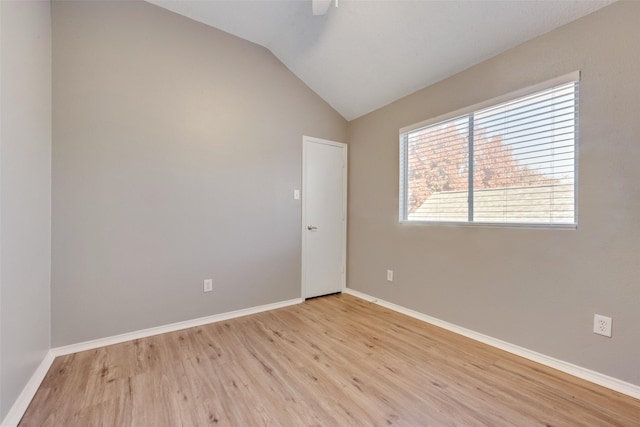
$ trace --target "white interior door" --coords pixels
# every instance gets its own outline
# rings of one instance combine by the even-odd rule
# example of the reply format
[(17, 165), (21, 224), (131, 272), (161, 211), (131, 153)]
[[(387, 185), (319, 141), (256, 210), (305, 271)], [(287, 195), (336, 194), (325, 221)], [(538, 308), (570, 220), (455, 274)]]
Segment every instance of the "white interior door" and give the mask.
[(345, 286), (346, 242), (346, 203), (347, 181), (347, 145), (340, 143), (308, 137), (303, 137), (303, 188), (302, 199), (303, 203), (302, 258), (302, 298), (309, 298), (342, 291)]

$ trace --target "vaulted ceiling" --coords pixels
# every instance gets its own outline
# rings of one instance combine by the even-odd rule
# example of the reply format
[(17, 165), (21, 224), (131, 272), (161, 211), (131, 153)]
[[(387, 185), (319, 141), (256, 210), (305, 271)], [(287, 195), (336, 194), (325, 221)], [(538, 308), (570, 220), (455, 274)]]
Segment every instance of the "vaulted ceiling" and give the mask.
[(348, 120), (352, 120), (544, 33), (590, 13), (616, 0), (502, 0), (498, 1), (466, 0), (433, 1), (429, 0), (339, 0), (337, 8), (334, 0), (325, 15), (313, 16), (311, 0), (147, 0), (152, 3), (266, 47), (313, 90)]

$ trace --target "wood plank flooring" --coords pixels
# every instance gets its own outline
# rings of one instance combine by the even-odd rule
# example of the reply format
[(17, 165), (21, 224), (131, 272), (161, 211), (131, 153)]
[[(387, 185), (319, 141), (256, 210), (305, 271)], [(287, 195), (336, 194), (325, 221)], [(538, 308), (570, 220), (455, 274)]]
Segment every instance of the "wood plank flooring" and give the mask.
[(640, 426), (640, 401), (347, 295), (342, 294), (310, 300), (302, 304), (231, 320), (56, 358), (19, 426), (23, 426), (298, 426)]

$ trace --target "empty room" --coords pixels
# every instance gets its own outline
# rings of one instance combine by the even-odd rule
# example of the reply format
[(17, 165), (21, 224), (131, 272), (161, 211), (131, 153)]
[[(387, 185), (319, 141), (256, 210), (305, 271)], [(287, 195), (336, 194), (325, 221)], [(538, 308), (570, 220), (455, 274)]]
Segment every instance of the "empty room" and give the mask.
[(0, 426), (640, 426), (640, 82), (640, 2), (621, 0), (533, 0), (166, 0), (80, 1), (0, 0)]

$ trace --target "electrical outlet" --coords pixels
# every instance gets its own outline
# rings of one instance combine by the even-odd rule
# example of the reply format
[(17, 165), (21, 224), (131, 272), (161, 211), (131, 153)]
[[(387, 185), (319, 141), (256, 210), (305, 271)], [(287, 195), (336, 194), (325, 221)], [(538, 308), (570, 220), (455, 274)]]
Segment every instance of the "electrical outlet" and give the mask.
[(392, 282), (393, 280), (393, 270), (387, 270), (387, 281)]
[(212, 279), (206, 279), (204, 280), (203, 291), (206, 292), (211, 292), (213, 289), (213, 283)]
[(596, 314), (594, 316), (594, 333), (608, 337), (612, 336), (611, 332), (612, 328), (612, 318)]

